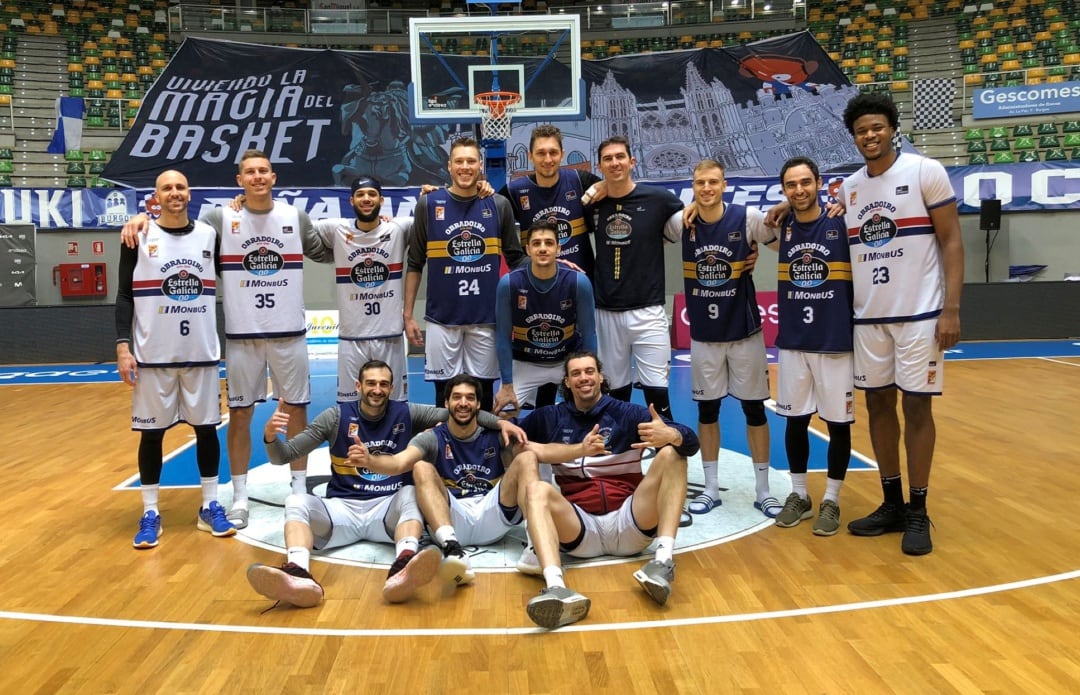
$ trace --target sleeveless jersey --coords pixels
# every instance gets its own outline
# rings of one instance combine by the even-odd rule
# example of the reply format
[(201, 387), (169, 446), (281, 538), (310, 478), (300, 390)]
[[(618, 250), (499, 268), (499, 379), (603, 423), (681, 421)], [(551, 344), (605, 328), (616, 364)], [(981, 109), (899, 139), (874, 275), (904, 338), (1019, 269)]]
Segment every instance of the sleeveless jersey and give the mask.
[(216, 271), (214, 261), (216, 233), (210, 226), (200, 222), (194, 222), (192, 231), (186, 234), (170, 234), (152, 222), (146, 238), (137, 248), (138, 258), (134, 269), (132, 288), (134, 315), (132, 335), (133, 352), (139, 365), (145, 367), (184, 367), (217, 365), (220, 357), (216, 320)]
[(532, 177), (518, 177), (507, 183), (507, 193), (517, 222), (520, 228), (522, 247), (526, 246), (526, 232), (536, 221), (547, 221), (555, 226), (560, 244), (559, 258), (575, 263), (591, 278), (593, 273), (595, 261), (592, 246), (589, 240), (584, 209), (581, 199), (584, 189), (580, 174), (576, 169), (560, 169), (558, 182), (553, 187), (541, 187)]
[(394, 455), (407, 448), (412, 432), (412, 425), (408, 403), (390, 400), (383, 418), (376, 423), (363, 418), (357, 401), (338, 404), (339, 412), (339, 425), (337, 435), (330, 447), (331, 476), (327, 486), (326, 496), (365, 499), (377, 498), (392, 494), (405, 485), (413, 485), (412, 472), (396, 475), (385, 475), (348, 465), (348, 450), (355, 434), (366, 445), (372, 454)]
[(721, 218), (714, 223), (707, 223), (698, 218), (693, 228), (684, 228), (682, 246), (684, 289), (691, 336), (697, 342), (727, 342), (745, 339), (761, 329), (761, 322), (752, 275), (744, 272), (745, 259), (751, 252), (750, 243), (755, 240), (764, 243), (771, 241), (756, 210), (751, 221), (746, 207), (739, 205), (725, 205)]
[(513, 332), (511, 342), (514, 359), (527, 362), (542, 363), (562, 362), (568, 353), (581, 349), (582, 338), (577, 329), (577, 272), (559, 266), (554, 284), (548, 292), (540, 292), (532, 285), (526, 268), (519, 268), (510, 273), (508, 279), (509, 283)]
[(638, 183), (629, 195), (619, 198), (606, 197), (594, 204), (592, 220), (596, 246), (596, 267), (593, 278), (596, 308), (612, 311), (622, 311), (666, 304), (663, 252), (665, 225), (672, 215), (683, 207), (682, 202), (667, 189)]
[(303, 256), (298, 210), (290, 205), (275, 200), (272, 210), (264, 214), (252, 213), (246, 209), (239, 212), (223, 207), (220, 249), (221, 257), (221, 274), (224, 290), (225, 326), (226, 337), (237, 339), (269, 338), (305, 335), (306, 329), (302, 282)]
[(477, 428), (477, 437), (468, 441), (459, 440), (452, 436), (446, 423), (441, 423), (432, 430), (436, 438), (438, 449), (434, 464), (447, 489), (453, 497), (462, 498), (483, 496), (492, 490), (505, 472), (501, 456), (501, 435), (499, 431)]
[(855, 323), (883, 323), (922, 320), (939, 316), (944, 300), (944, 274), (940, 251), (929, 210), (956, 201), (947, 173), (940, 162), (909, 153), (901, 153), (889, 169), (881, 175), (870, 177), (864, 168), (849, 176), (841, 186), (841, 199), (846, 207), (845, 219), (850, 249), (853, 282)]
[(494, 299), (499, 278), (502, 247), (499, 215), (494, 196), (482, 199), (459, 200), (444, 190), (426, 195), (427, 233), (426, 251), (428, 264), (426, 318), (439, 324), (453, 326), (495, 323)]
[(841, 218), (831, 218), (822, 210), (820, 216), (811, 223), (800, 223), (790, 214), (780, 231), (777, 287), (779, 322), (776, 346), (784, 349), (823, 353), (852, 352), (852, 297), (851, 266), (845, 224)]
[(365, 340), (400, 336), (404, 330), (403, 317), (403, 267), (407, 237), (406, 231), (395, 221), (382, 223), (372, 231), (364, 232), (357, 229), (353, 220), (344, 219), (336, 221), (332, 236), (336, 273), (337, 303), (340, 318), (339, 337), (344, 340)]

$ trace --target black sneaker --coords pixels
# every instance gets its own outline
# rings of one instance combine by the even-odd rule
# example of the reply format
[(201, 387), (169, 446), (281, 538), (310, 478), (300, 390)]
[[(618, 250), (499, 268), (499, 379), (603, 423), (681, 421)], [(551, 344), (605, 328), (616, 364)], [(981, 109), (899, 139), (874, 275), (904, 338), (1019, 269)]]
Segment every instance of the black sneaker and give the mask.
[(930, 531), (932, 524), (925, 509), (915, 510), (908, 508), (906, 515), (906, 525), (902, 538), (901, 549), (905, 554), (917, 556), (928, 554), (933, 550)]
[(902, 532), (907, 528), (906, 505), (899, 505), (888, 503), (884, 503), (868, 516), (850, 521), (847, 527), (850, 533), (857, 536), (877, 536), (887, 533)]

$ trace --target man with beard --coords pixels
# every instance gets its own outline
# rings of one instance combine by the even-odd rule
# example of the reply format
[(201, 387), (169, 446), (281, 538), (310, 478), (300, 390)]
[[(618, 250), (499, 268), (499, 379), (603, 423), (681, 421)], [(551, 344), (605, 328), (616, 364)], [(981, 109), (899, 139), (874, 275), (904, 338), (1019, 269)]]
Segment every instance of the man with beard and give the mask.
[(408, 393), (404, 332), (403, 273), (407, 236), (412, 225), (412, 218), (397, 218), (387, 222), (380, 221), (383, 199), (380, 182), (370, 177), (359, 177), (351, 183), (351, 203), (355, 212), (355, 219), (331, 219), (314, 222), (314, 229), (326, 246), (333, 249), (339, 322), (338, 371), (337, 401), (356, 401), (359, 396), (354, 383), (360, 366), (369, 360), (381, 360), (387, 363), (397, 377), (391, 399), (406, 400)]
[(443, 558), (440, 576), (459, 586), (471, 583), (475, 577), (462, 545), (484, 545), (496, 542), (521, 521), (519, 494), (531, 480), (538, 480), (537, 465), (523, 469), (515, 462), (505, 464), (511, 450), (499, 433), (480, 428), (477, 418), (482, 388), (480, 380), (467, 374), (458, 374), (446, 382), (446, 406), (451, 413), (448, 421), (414, 437), (405, 450), (392, 456), (375, 454), (357, 438), (349, 453), (350, 464), (388, 475), (402, 475), (412, 471), (419, 508), (437, 544), (442, 548)]
[[(279, 408), (266, 424), (263, 435), (271, 462), (278, 465), (303, 456), (325, 443), (330, 443), (331, 475), (325, 498), (310, 494), (292, 494), (286, 499), (284, 529), (287, 560), (280, 568), (254, 563), (246, 574), (253, 588), (264, 596), (300, 607), (312, 607), (322, 600), (323, 588), (310, 574), (311, 550), (339, 547), (363, 540), (396, 544), (396, 558), (389, 571), (383, 591), (384, 598), (393, 604), (405, 601), (435, 576), (442, 554), (433, 547), (419, 552), (419, 538), (423, 529), (412, 474), (404, 469), (388, 476), (375, 473), (354, 456), (357, 441), (368, 451), (391, 455), (402, 451), (413, 435), (446, 420), (448, 414), (445, 409), (390, 399), (394, 375), (387, 363), (371, 359), (360, 368), (357, 384), (361, 400), (341, 403), (322, 412), (297, 436), (283, 442), (277, 435), (286, 431), (289, 416)], [(484, 440), (499, 441), (501, 429), (506, 442), (520, 430), (488, 413), (473, 414), (473, 422), (487, 428)]]
[[(163, 212), (148, 232), (147, 242), (137, 249), (121, 246), (116, 312), (118, 371), (123, 382), (133, 387), (132, 429), (140, 432), (138, 464), (144, 512), (132, 545), (140, 550), (158, 546), (162, 520), (158, 509), (159, 484), (163, 461), (163, 440), (166, 430), (182, 421), (194, 427), (203, 501), (196, 526), (220, 538), (236, 534), (235, 528), (225, 519), (225, 511), (217, 501), (220, 448), (215, 426), (220, 422), (219, 348), (214, 307), (216, 292), (215, 230), (206, 224), (188, 220), (190, 193), (187, 179), (180, 171), (170, 170), (157, 176), (155, 193)], [(183, 314), (170, 309), (187, 308)]]

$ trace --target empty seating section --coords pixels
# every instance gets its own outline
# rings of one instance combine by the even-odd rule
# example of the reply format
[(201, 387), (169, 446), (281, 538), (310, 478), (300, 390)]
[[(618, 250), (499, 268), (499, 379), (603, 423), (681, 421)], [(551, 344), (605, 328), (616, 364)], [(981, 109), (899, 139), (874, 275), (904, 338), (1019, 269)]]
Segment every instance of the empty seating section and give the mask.
[(1019, 123), (1008, 126), (974, 127), (967, 129), (964, 134), (965, 148), (968, 164), (993, 164), (1046, 161), (1080, 161), (1080, 120), (1069, 120), (1062, 122)]

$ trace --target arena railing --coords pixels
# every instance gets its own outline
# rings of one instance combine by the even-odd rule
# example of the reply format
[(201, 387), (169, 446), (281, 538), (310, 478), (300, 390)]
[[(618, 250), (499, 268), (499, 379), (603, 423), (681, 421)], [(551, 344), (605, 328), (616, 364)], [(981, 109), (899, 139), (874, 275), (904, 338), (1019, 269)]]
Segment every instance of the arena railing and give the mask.
[[(249, 8), (180, 4), (169, 7), (169, 32), (238, 32), (316, 34), (407, 34), (409, 18), (429, 16), (439, 11), (393, 9), (331, 10), (265, 8)], [(631, 29), (691, 25), (709, 25), (719, 29), (726, 23), (783, 19), (806, 21), (806, 0), (671, 0), (662, 2), (625, 2), (584, 4), (532, 11), (517, 9), (521, 13), (576, 13), (582, 16), (582, 29), (588, 31)], [(470, 12), (487, 14), (487, 10), (475, 8)]]

